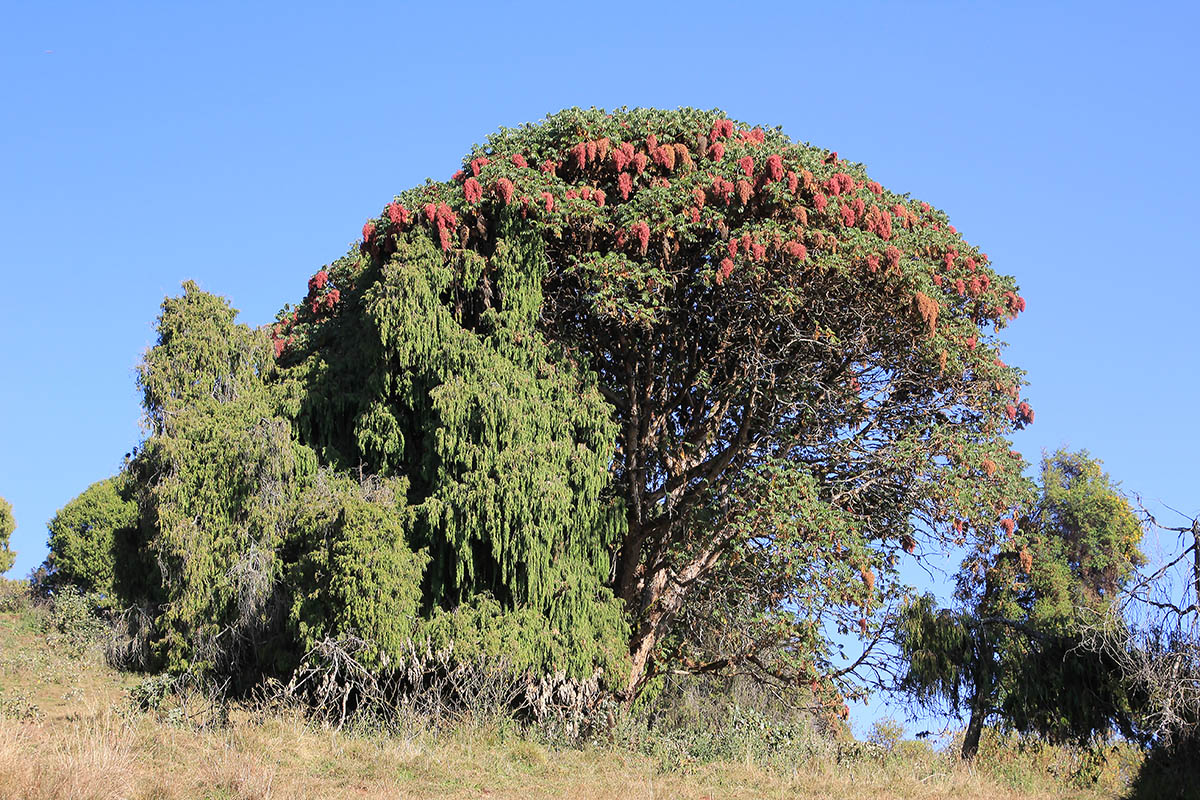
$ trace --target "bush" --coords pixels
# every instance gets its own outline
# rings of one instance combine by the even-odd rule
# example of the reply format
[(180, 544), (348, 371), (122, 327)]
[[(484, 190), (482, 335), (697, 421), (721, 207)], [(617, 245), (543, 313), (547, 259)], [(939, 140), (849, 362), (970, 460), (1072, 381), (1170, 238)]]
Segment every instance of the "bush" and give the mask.
[(11, 580), (0, 577), (0, 613), (12, 613), (19, 612), (28, 607), (31, 599), (30, 585), (27, 581)]
[(72, 656), (79, 657), (92, 648), (100, 645), (107, 630), (107, 625), (97, 612), (105, 598), (92, 594), (86, 594), (73, 587), (63, 587), (51, 600), (48, 614), (43, 623), (49, 638), (57, 645), (63, 646)]

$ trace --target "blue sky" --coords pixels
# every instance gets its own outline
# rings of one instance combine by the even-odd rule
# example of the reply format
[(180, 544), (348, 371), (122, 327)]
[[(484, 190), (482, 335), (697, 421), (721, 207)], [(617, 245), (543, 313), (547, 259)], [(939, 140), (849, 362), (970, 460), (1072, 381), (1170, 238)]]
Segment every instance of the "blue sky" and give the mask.
[(260, 324), (303, 295), (308, 275), (340, 254), (393, 195), (427, 178), (448, 178), (470, 146), (500, 126), (514, 126), (568, 106), (715, 106), (746, 122), (781, 126), (786, 133), (866, 164), (875, 180), (945, 209), (958, 229), (1020, 283), (1030, 308), (1008, 332), (1008, 361), (1028, 370), (1037, 422), (1015, 441), (1030, 460), (1060, 445), (1089, 448), (1125, 487), (1194, 515), (1200, 512), (1200, 360), (1196, 317), (1198, 202), (1197, 6), (1183, 3), (904, 3), (456, 4), (7, 3), (0, 38), (0, 293), (0, 494), (15, 505), (17, 561), (9, 576), (25, 575), (45, 556), (46, 520), (91, 482), (111, 474), (141, 435), (133, 369), (151, 340), (159, 302), (188, 278), (231, 299), (247, 323)]

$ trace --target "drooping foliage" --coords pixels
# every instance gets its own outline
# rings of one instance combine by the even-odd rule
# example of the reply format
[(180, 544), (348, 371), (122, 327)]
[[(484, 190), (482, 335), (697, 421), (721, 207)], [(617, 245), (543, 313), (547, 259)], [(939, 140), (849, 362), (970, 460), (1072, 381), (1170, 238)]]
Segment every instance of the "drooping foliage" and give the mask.
[(77, 586), (86, 592), (97, 593), (111, 599), (115, 594), (116, 565), (122, 563), (130, 553), (123, 548), (130, 540), (137, 525), (137, 504), (130, 498), (127, 476), (123, 474), (96, 482), (58, 511), (48, 525), (50, 553), (44, 566), (48, 581), (51, 585), (66, 584)]
[[(1025, 307), (1014, 282), (962, 238), (940, 210), (878, 185), (859, 164), (713, 111), (569, 110), (517, 129), (503, 129), (475, 148), (452, 179), (411, 188), (364, 225), (359, 246), (311, 276), (303, 303), (283, 310), (266, 335), (235, 326), (228, 306), (192, 292), (168, 304), (141, 378), (154, 434), (134, 464), (143, 531), (161, 575), (164, 647), (182, 663), (210, 663), (273, 630), (293, 647), (339, 631), (366, 632), (386, 653), (410, 635), (509, 642), (533, 666), (585, 673), (602, 664), (611, 684), (635, 696), (665, 669), (747, 673), (810, 686), (822, 702), (841, 705), (828, 632), (835, 626), (873, 640), (883, 607), (897, 596), (896, 561), (902, 552), (1000, 535), (1000, 523), (1030, 501), (1021, 463), (1004, 436), (1034, 418), (1019, 393), (1023, 375), (1000, 360), (999, 332)], [(183, 329), (170, 318), (185, 306), (213, 321)], [(495, 609), (515, 627), (488, 634)]]
[(11, 504), (0, 496), (0, 574), (11, 568), (15, 560), (16, 553), (10, 549), (10, 538), (16, 527)]
[(1027, 515), (1006, 525), (1009, 535), (992, 549), (978, 549), (965, 560), (959, 576), (958, 609), (939, 609), (931, 595), (916, 599), (905, 607), (899, 627), (900, 652), (906, 668), (898, 684), (921, 706), (970, 715), (963, 755), (974, 757), (982, 727), (989, 719), (1021, 732), (1034, 731), (1057, 741), (1072, 739), (1083, 741), (1119, 726), (1128, 732), (1132, 698), (1112, 658), (1080, 646), (1082, 623), (1104, 608), (1144, 560), (1139, 550), (1142, 528), (1129, 504), (1098, 462), (1084, 452), (1058, 451), (1042, 461), (1040, 500)]

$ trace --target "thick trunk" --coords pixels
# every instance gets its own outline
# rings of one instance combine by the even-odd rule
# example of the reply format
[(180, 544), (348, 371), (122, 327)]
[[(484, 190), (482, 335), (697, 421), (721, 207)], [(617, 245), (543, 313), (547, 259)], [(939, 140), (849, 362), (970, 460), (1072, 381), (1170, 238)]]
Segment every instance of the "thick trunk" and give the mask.
[(965, 732), (961, 756), (964, 761), (970, 761), (974, 759), (978, 751), (985, 718), (984, 710), (973, 705), (968, 726)]

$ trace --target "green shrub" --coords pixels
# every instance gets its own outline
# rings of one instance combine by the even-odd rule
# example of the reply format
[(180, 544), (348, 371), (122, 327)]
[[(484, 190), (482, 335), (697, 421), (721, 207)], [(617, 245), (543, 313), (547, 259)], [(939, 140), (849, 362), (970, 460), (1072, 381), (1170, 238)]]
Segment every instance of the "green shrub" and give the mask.
[(96, 592), (110, 603), (114, 590), (114, 566), (119, 560), (114, 550), (115, 543), (121, 540), (121, 532), (133, 528), (137, 522), (137, 505), (127, 496), (127, 477), (123, 474), (94, 483), (60, 510), (49, 523), (49, 553), (46, 563), (49, 585), (72, 585), (84, 592)]
[(21, 611), (27, 608), (31, 600), (30, 584), (26, 581), (6, 579), (0, 576), (0, 613), (12, 613)]

